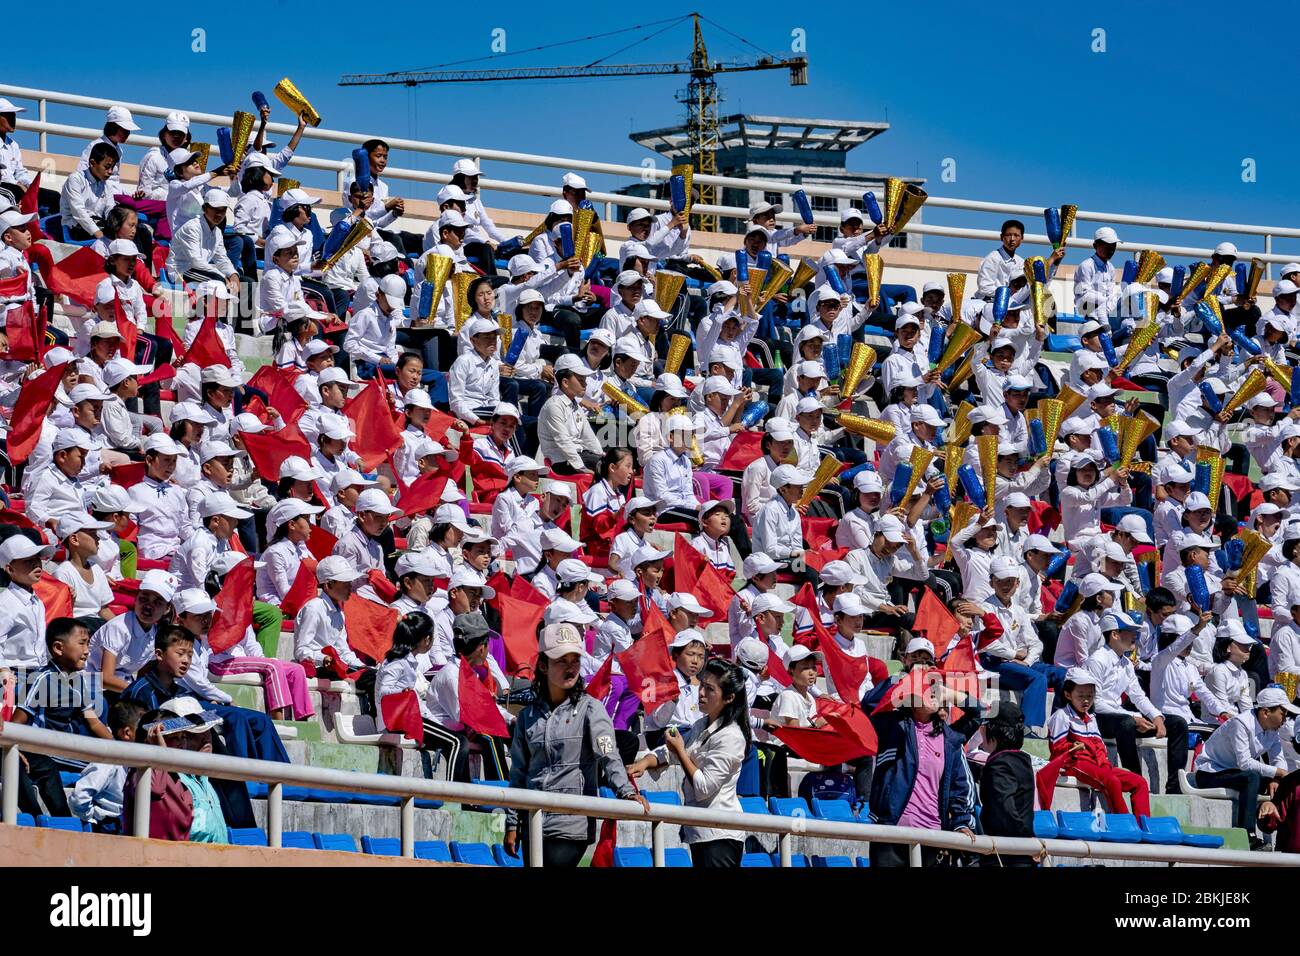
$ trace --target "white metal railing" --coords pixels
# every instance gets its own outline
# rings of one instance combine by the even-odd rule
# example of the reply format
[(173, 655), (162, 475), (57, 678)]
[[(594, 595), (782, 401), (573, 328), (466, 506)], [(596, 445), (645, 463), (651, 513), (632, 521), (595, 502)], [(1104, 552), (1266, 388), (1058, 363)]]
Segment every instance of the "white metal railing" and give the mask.
[[(652, 804), (648, 813), (638, 802), (448, 782), (384, 774), (367, 774), (215, 755), (61, 733), (9, 722), (0, 729), (1, 821), (16, 824), (20, 749), (80, 760), (148, 768), (137, 788), (148, 791), (150, 772), (161, 770), (268, 783), (267, 828), (269, 846), (280, 847), (282, 831), (282, 787), (287, 784), (326, 788), (346, 792), (400, 797), (401, 852), (404, 857), (414, 857), (416, 798), (429, 798), (458, 803), (510, 807), (524, 812), (527, 819), (530, 865), (542, 866), (542, 812), (650, 823), (654, 866), (664, 867), (665, 825), (692, 825), (778, 835), (781, 866), (790, 866), (794, 835), (862, 843), (881, 842), (908, 844), (911, 866), (921, 865), (921, 846), (986, 855), (1040, 855), (1100, 860), (1242, 866), (1300, 866), (1300, 854), (1215, 850), (1171, 846), (989, 837), (915, 828), (839, 822), (800, 817), (714, 811), (697, 808)], [(132, 832), (148, 835), (150, 800), (134, 802)]]
[[(307, 127), (304, 139), (355, 146), (372, 136), (382, 136), (394, 150), (458, 158), (465, 157), (510, 164), (631, 178), (641, 181), (665, 181), (672, 173), (664, 169), (391, 137), (380, 133), (359, 133)], [(46, 152), (48, 135), (90, 139), (99, 135), (100, 129), (47, 122), (48, 104), (104, 110), (114, 105), (125, 106), (137, 116), (163, 117), (177, 106), (164, 107), (0, 83), (0, 95), (37, 102), (37, 118), (21, 117), (18, 129), (39, 133), (40, 149)], [(1165, 229), (1256, 236), (1262, 240), (1262, 250), (1240, 252), (1241, 257), (1258, 257), (1268, 264), (1285, 263), (1298, 256), (1272, 253), (1274, 238), (1300, 239), (1300, 228), (1158, 217), (1080, 210), (1075, 221)], [(801, 188), (810, 195), (860, 202), (861, 193), (844, 187), (716, 176), (696, 176), (698, 182), (724, 187), (787, 194)], [(1011, 216), (1041, 216), (1042, 206), (961, 199), (931, 195), (926, 207)], [(999, 240), (998, 230), (913, 222), (906, 229), (911, 233), (985, 242)], [(533, 196), (559, 196), (560, 186), (485, 178), (480, 181), (484, 189)], [(1119, 248), (1127, 250), (1150, 248), (1166, 256), (1205, 258), (1213, 251), (1206, 247), (1125, 242)], [(593, 191), (588, 198), (606, 204), (606, 220), (613, 204), (637, 205), (660, 210), (669, 208), (666, 201)], [(334, 171), (339, 186), (351, 161), (295, 156), (291, 164), (302, 168)], [(389, 166), (385, 177), (434, 184), (446, 184), (451, 175)], [(194, 126), (229, 126), (230, 116), (199, 111), (186, 111)], [(698, 210), (730, 219), (747, 219), (749, 211), (742, 207), (700, 205)], [(818, 224), (839, 227), (838, 213), (820, 213), (813, 216)], [(154, 136), (135, 134), (128, 141), (131, 145), (156, 146)], [(294, 126), (272, 122), (267, 130), (283, 135), (292, 134)], [(1066, 241), (1070, 247), (1091, 248), (1091, 241), (1076, 235)], [(1027, 234), (1024, 241), (1034, 245), (1047, 245), (1045, 234)], [(794, 213), (784, 212), (777, 217), (784, 222), (798, 222)]]

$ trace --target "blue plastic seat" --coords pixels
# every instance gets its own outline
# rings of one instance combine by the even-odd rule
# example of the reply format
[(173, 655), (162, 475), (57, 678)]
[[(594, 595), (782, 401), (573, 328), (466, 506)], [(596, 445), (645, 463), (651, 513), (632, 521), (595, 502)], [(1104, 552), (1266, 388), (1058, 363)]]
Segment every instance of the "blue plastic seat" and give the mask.
[(654, 804), (673, 806), (681, 806), (682, 802), (680, 793), (675, 791), (642, 791), (642, 795), (649, 803)]
[[(791, 868), (810, 868), (810, 864), (808, 856), (804, 854), (791, 854)], [(771, 854), (772, 865), (775, 867), (781, 867), (780, 852), (775, 852)]]
[(1100, 839), (1100, 830), (1092, 813), (1076, 811), (1059, 811), (1057, 814), (1060, 837), (1068, 839), (1091, 840)]
[(369, 855), (401, 856), (401, 842), (399, 838), (379, 838), (363, 835), (361, 839), (362, 853)]
[(345, 804), (353, 802), (353, 794), (346, 792), (324, 789), (308, 788), (306, 801), (335, 804)]
[(312, 799), (312, 788), (298, 786), (284, 785), (282, 788), (281, 800), (300, 801), (308, 801)]
[(765, 853), (746, 853), (742, 855), (741, 868), (772, 868), (774, 865), (770, 856)]
[(80, 773), (73, 771), (59, 771), (61, 786), (66, 789), (74, 787), (80, 778)]
[(1177, 818), (1168, 816), (1158, 817), (1150, 817), (1142, 816), (1137, 819), (1141, 830), (1143, 842), (1161, 845), (1182, 845), (1185, 835)]
[(1136, 817), (1131, 814), (1113, 814), (1106, 814), (1106, 828), (1101, 832), (1100, 837), (1103, 842), (1130, 843), (1142, 843), (1142, 833)]
[(394, 795), (368, 794), (350, 794), (351, 802), (362, 805), (385, 806), (400, 806), (401, 802), (401, 798)]
[(72, 816), (51, 816), (42, 814), (36, 817), (36, 826), (40, 828), (60, 830), (74, 832), (84, 832), (84, 826), (81, 820)]
[(313, 838), (313, 834), (307, 831), (289, 831), (281, 833), (281, 848), (307, 849), (316, 850), (317, 846)]
[(500, 844), (494, 844), (491, 848), (493, 857), (497, 866), (508, 868), (524, 868), (524, 861), (522, 855), (512, 856), (506, 852), (505, 847)]
[(1033, 824), (1034, 836), (1040, 839), (1057, 839), (1060, 834), (1060, 829), (1052, 810), (1036, 810), (1034, 813)]
[(669, 868), (690, 868), (694, 865), (689, 850), (685, 847), (672, 847), (664, 850), (665, 866)]
[(1049, 334), (1046, 339), (1043, 350), (1045, 352), (1071, 353), (1082, 349), (1080, 337), (1076, 335)]
[(34, 816), (29, 813), (20, 813), (17, 814), (16, 821), (16, 825), (22, 827), (34, 827), (36, 824)]
[(860, 868), (869, 868), (871, 865), (869, 857), (859, 856), (855, 858), (856, 867)]
[(415, 801), (415, 807), (418, 809), (440, 809), (444, 804), (443, 800), (431, 799), (417, 798)]
[(454, 841), (450, 844), (451, 855), (454, 861), (459, 863), (484, 866), (495, 866), (496, 864), (488, 845), (484, 843), (466, 843)]
[(812, 860), (813, 868), (853, 868), (854, 864), (850, 857), (843, 855), (819, 856), (813, 855)]
[(313, 833), (312, 837), (317, 849), (357, 853), (357, 848), (355, 840), (351, 834), (331, 834)]
[(651, 850), (645, 847), (615, 847), (613, 859), (615, 868), (648, 868), (653, 866), (653, 858)]
[(747, 796), (738, 798), (744, 813), (765, 814), (770, 814), (766, 799), (758, 796)]
[(613, 789), (607, 786), (599, 786), (597, 796), (604, 799), (615, 799), (617, 795)]
[(838, 822), (858, 822), (851, 805), (847, 800), (839, 799), (822, 799), (814, 797), (811, 802), (814, 815), (820, 819)]
[(1220, 849), (1224, 844), (1224, 837), (1217, 835), (1183, 833), (1183, 844), (1191, 847), (1209, 849)]
[(230, 828), (228, 832), (231, 844), (238, 846), (257, 846), (264, 847), (269, 845), (267, 833), (263, 828), (256, 827), (248, 828)]
[(268, 787), (267, 783), (250, 781), (246, 783), (247, 791), (250, 799), (266, 799), (268, 794)]
[(787, 798), (777, 797), (770, 797), (769, 804), (772, 814), (789, 817), (801, 816), (809, 819), (812, 814), (805, 800), (800, 797), (791, 797)]
[(439, 840), (430, 841), (415, 841), (415, 859), (438, 862), (453, 862), (450, 850), (446, 842)]

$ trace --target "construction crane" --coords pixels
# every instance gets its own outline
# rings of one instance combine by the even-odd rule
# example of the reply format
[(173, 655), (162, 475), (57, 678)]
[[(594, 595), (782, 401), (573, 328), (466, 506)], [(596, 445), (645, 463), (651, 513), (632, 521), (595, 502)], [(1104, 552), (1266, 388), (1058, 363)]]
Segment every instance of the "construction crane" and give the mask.
[[(425, 84), (570, 79), (688, 74), (690, 78), (688, 86), (677, 94), (677, 101), (686, 105), (689, 146), (696, 175), (715, 176), (719, 139), (717, 74), (787, 69), (791, 86), (806, 86), (808, 62), (804, 56), (785, 58), (765, 53), (753, 59), (713, 60), (709, 58), (701, 26), (702, 14), (692, 13), (681, 17), (617, 30), (610, 33), (519, 51), (524, 53), (667, 24), (660, 30), (638, 39), (635, 43), (654, 37), (689, 18), (693, 21), (694, 42), (689, 61), (674, 63), (604, 64), (605, 56), (585, 65), (569, 66), (455, 70), (435, 68), (374, 74), (346, 74), (339, 79), (340, 86), (381, 85), (421, 86)], [(697, 180), (701, 205), (716, 205), (716, 186)], [(716, 215), (699, 215), (695, 226), (708, 232), (718, 228)], [(757, 50), (755, 45), (711, 21), (707, 22)]]

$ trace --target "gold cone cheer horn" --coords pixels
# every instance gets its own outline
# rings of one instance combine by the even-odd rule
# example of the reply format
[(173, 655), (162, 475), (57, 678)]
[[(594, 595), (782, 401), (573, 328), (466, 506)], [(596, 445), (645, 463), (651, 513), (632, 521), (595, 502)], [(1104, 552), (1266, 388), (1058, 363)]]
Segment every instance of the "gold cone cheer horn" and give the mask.
[(888, 444), (896, 435), (897, 431), (895, 426), (891, 423), (847, 412), (843, 412), (838, 415), (839, 425), (850, 432), (870, 439), (880, 445)]
[(974, 354), (972, 350), (966, 357), (962, 363), (953, 374), (946, 387), (951, 390), (959, 388), (972, 373), (974, 366)]
[(951, 439), (945, 444), (943, 472), (951, 495), (955, 496), (958, 480), (957, 473), (962, 463), (963, 453), (962, 444)]
[(887, 211), (888, 231), (893, 234), (901, 233), (909, 221), (924, 204), (928, 197), (926, 191), (914, 184), (902, 184), (901, 180), (889, 179), (886, 185), (886, 199), (888, 208), (892, 185), (896, 183), (902, 188), (895, 191), (894, 211), (892, 215)]
[(873, 309), (880, 304), (881, 283), (883, 274), (883, 261), (878, 253), (868, 253), (862, 257), (866, 273), (868, 296), (868, 307)]
[(360, 220), (352, 225), (339, 247), (334, 252), (323, 264), (322, 271), (329, 271), (349, 252), (362, 242), (371, 236), (375, 231), (372, 221), (363, 216)]
[(255, 119), (253, 115), (245, 111), (235, 111), (232, 118), (231, 128), (231, 143), (234, 159), (232, 165), (235, 169), (239, 169), (245, 156), (248, 146)]
[(1066, 385), (1060, 388), (1057, 395), (1057, 399), (1062, 402), (1063, 408), (1062, 420), (1071, 417), (1085, 401), (1085, 397), (1070, 386)]
[(1235, 393), (1224, 402), (1222, 411), (1230, 413), (1241, 407), (1261, 392), (1265, 388), (1268, 377), (1264, 370), (1257, 367), (1252, 369), (1243, 380)]
[(206, 172), (212, 147), (211, 144), (202, 142), (190, 143), (190, 150), (198, 154), (197, 159), (200, 168), (200, 172)]
[(1217, 509), (1222, 486), (1223, 477), (1226, 467), (1226, 461), (1222, 456), (1218, 449), (1210, 446), (1197, 446), (1197, 463), (1205, 462), (1209, 463), (1211, 468), (1210, 485), (1208, 496), (1212, 508)]
[(686, 275), (661, 269), (654, 275), (654, 299), (661, 309), (671, 313), (686, 279)]
[(1040, 330), (1044, 327), (1046, 319), (1045, 310), (1045, 300), (1046, 292), (1044, 284), (1034, 281), (1031, 285), (1031, 304), (1035, 327)]
[(307, 124), (318, 128), (322, 121), (320, 115), (289, 78), (285, 77), (274, 87), (274, 94), (296, 117), (300, 114), (305, 114)]
[(1136, 282), (1145, 286), (1152, 282), (1160, 270), (1164, 268), (1166, 264), (1162, 256), (1153, 250), (1145, 249), (1139, 253), (1136, 277)]
[(1205, 298), (1208, 299), (1214, 296), (1224, 281), (1233, 271), (1233, 267), (1225, 263), (1214, 267), (1209, 276), (1206, 287)]
[(970, 414), (974, 409), (974, 405), (969, 401), (961, 401), (954, 415), (952, 427), (948, 430), (948, 441), (959, 445), (964, 444), (969, 437), (972, 428), (969, 418)]
[(664, 372), (669, 374), (678, 375), (683, 361), (690, 344), (690, 337), (685, 334), (678, 333), (672, 335), (664, 366)]
[[(1154, 322), (1148, 322), (1134, 330), (1124, 353), (1115, 367), (1116, 373), (1123, 373), (1142, 354), (1155, 338), (1159, 330), (1159, 325)], [(1154, 296), (1149, 293), (1147, 295), (1151, 296), (1154, 302)]]
[(905, 504), (912, 496), (923, 479), (926, 472), (937, 455), (937, 452), (914, 445), (910, 457), (911, 475), (900, 504)]
[(995, 486), (997, 479), (998, 444), (999, 435), (978, 435), (975, 440), (977, 448), (978, 459), (987, 502), (991, 504), (995, 499)]
[(1173, 304), (1180, 304), (1210, 275), (1210, 266), (1203, 262), (1198, 262), (1193, 267), (1191, 271), (1187, 276), (1181, 289)]
[(453, 293), (454, 323), (455, 333), (459, 333), (463, 324), (468, 318), (473, 310), (468, 298), (468, 289), (476, 277), (476, 273), (468, 272), (457, 272), (451, 277)]
[(630, 414), (643, 415), (648, 413), (649, 409), (626, 392), (620, 389), (611, 382), (606, 380), (601, 387), (603, 394), (615, 404), (621, 406)]
[(587, 234), (581, 254), (583, 262), (588, 266), (596, 257), (604, 254), (604, 238), (599, 229), (599, 221), (597, 221), (594, 228)]
[(1264, 556), (1268, 554), (1272, 547), (1272, 542), (1254, 530), (1248, 529), (1239, 533), (1244, 545), (1240, 567), (1225, 576), (1242, 585), (1249, 598), (1254, 599), (1257, 584), (1256, 571)]
[(1064, 403), (1059, 399), (1041, 399), (1038, 404), (1039, 415), (1043, 427), (1047, 455), (1054, 454), (1055, 444), (1058, 439), (1061, 426), (1066, 417)]
[[(756, 303), (761, 296), (769, 270), (751, 267), (749, 271), (746, 292), (751, 303)], [(755, 313), (759, 307), (754, 305)]]
[(513, 316), (507, 312), (498, 312), (496, 316), (501, 332), (501, 341), (500, 352), (503, 357), (508, 354), (511, 343), (513, 339)]
[(961, 304), (964, 300), (964, 293), (967, 277), (965, 273), (948, 273), (946, 277), (950, 309), (953, 317), (959, 318), (961, 313)]
[(807, 507), (830, 482), (839, 475), (842, 468), (841, 462), (832, 455), (826, 455), (821, 461), (799, 500), (798, 504), (803, 507)]
[(884, 224), (886, 230), (892, 232), (892, 225), (900, 210), (905, 185), (901, 179), (894, 177), (888, 177), (885, 182), (884, 195), (885, 193)]
[(1130, 467), (1141, 443), (1160, 429), (1160, 423), (1146, 412), (1141, 412), (1135, 417), (1121, 416), (1117, 436), (1120, 448), (1120, 458), (1118, 464), (1122, 467)]
[(841, 382), (841, 397), (845, 399), (851, 399), (863, 379), (874, 366), (876, 359), (876, 352), (874, 348), (864, 343), (854, 343), (851, 351), (849, 361), (844, 370)]
[(723, 277), (719, 271), (714, 265), (707, 262), (701, 261), (702, 262), (696, 263), (697, 267), (708, 273), (714, 282), (722, 281)]
[(950, 336), (938, 363), (933, 367), (941, 374), (953, 365), (960, 359), (983, 338), (979, 331), (963, 322), (957, 321), (953, 323)]
[(1041, 256), (1034, 256), (1026, 259), (1023, 264), (1023, 273), (1027, 282), (1031, 287), (1037, 281), (1034, 268), (1036, 263), (1042, 263), (1043, 267), (1043, 274), (1047, 276), (1047, 264), (1045, 258)]
[(1061, 235), (1060, 243), (1063, 246), (1067, 245), (1069, 239), (1072, 234), (1075, 221), (1077, 216), (1078, 206), (1074, 204), (1063, 204), (1059, 207), (1060, 213)]
[(1289, 394), (1291, 386), (1292, 370), (1288, 367), (1280, 365), (1270, 358), (1264, 357), (1263, 364), (1269, 376), (1276, 382)]
[(289, 190), (301, 187), (301, 182), (297, 180), (288, 178), (280, 178), (277, 183), (277, 198), (283, 197)]
[(437, 305), (443, 294), (445, 286), (455, 269), (455, 262), (452, 257), (443, 255), (431, 254), (425, 258), (424, 273), (425, 283), (432, 288), (432, 296), (429, 316), (420, 318), (432, 319), (437, 312)]
[(1264, 273), (1264, 262), (1257, 258), (1251, 258), (1250, 266), (1245, 290), (1238, 290), (1239, 294), (1243, 295), (1249, 300), (1253, 301), (1257, 297), (1258, 288)]
[(586, 257), (591, 250), (588, 240), (596, 219), (596, 215), (594, 209), (580, 208), (575, 211), (573, 221), (573, 240), (575, 252), (579, 257), (585, 266), (590, 264), (590, 259)]
[[(701, 450), (696, 432), (692, 430), (690, 445), (690, 451), (689, 453), (693, 467), (700, 468), (704, 463), (704, 457)], [(689, 418), (690, 414), (687, 406), (682, 405), (674, 408), (669, 411), (669, 416), (685, 416)]]
[(791, 289), (801, 288), (814, 278), (817, 273), (817, 266), (806, 259), (801, 259), (795, 270), (791, 283)]
[(780, 290), (791, 277), (792, 273), (788, 266), (778, 260), (773, 261), (758, 297), (754, 302), (754, 310), (759, 313), (766, 305)]
[(671, 175), (679, 175), (683, 177), (684, 185), (685, 207), (683, 211), (688, 217), (691, 210), (693, 193), (692, 191), (694, 170), (692, 164), (678, 164), (671, 167)]

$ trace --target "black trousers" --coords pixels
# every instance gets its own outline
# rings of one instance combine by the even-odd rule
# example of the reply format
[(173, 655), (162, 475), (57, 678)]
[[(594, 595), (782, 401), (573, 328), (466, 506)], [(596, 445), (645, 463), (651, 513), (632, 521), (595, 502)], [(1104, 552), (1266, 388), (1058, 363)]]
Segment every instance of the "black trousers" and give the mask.
[(583, 327), (583, 315), (574, 309), (567, 307), (559, 307), (542, 319), (544, 324), (560, 332), (565, 339), (566, 347), (569, 352), (580, 353), (581, 347), (580, 334)]
[(691, 844), (690, 848), (693, 867), (698, 868), (739, 868), (743, 852), (743, 841), (727, 839), (715, 840)]
[[(1122, 768), (1141, 775), (1141, 765), (1138, 754), (1137, 739), (1154, 737), (1155, 730), (1138, 733), (1134, 714), (1096, 714), (1097, 726), (1102, 736), (1115, 739)], [(1176, 715), (1163, 715), (1167, 738), (1167, 764), (1168, 772), (1164, 792), (1171, 795), (1180, 793), (1178, 770), (1186, 768), (1188, 752), (1188, 733), (1186, 721)]]
[[(585, 467), (593, 472), (598, 470), (602, 456), (594, 452), (584, 450), (580, 452)], [(551, 467), (556, 474), (568, 476), (577, 474), (578, 470), (574, 468), (567, 462), (554, 462)]]
[[(556, 837), (544, 837), (542, 851), (544, 868), (577, 868), (590, 845), (591, 840), (578, 840)], [(526, 866), (530, 866), (527, 835), (521, 819), (521, 828), (519, 832), (519, 840), (520, 852)]]
[(20, 766), (18, 802), (20, 811), (35, 816), (47, 813), (51, 816), (69, 816), (70, 812), (60, 777), (60, 765), (48, 755), (32, 752), (21, 754), (28, 764), (27, 769), (23, 769), (20, 760)]
[[(685, 523), (693, 534), (699, 532), (699, 517), (698, 510), (676, 507), (672, 507), (661, 513), (658, 518), (659, 523)], [(726, 536), (734, 543), (743, 561), (753, 551), (748, 531), (742, 518), (733, 516), (730, 530)]]
[(1253, 836), (1256, 832), (1256, 822), (1258, 809), (1258, 798), (1272, 780), (1262, 777), (1258, 772), (1233, 769), (1219, 772), (1199, 771), (1195, 772), (1195, 783), (1198, 788), (1212, 788), (1221, 787), (1235, 791), (1234, 804), (1234, 826), (1245, 830)]
[(893, 615), (880, 612), (875, 612), (864, 617), (863, 627), (867, 629), (892, 629), (896, 628), (911, 631), (914, 625), (914, 614), (908, 613)]
[[(904, 868), (910, 866), (910, 847), (906, 844), (871, 842), (869, 850), (869, 856), (872, 868)], [(939, 849), (923, 845), (921, 849), (922, 867), (932, 867), (936, 865)]]

